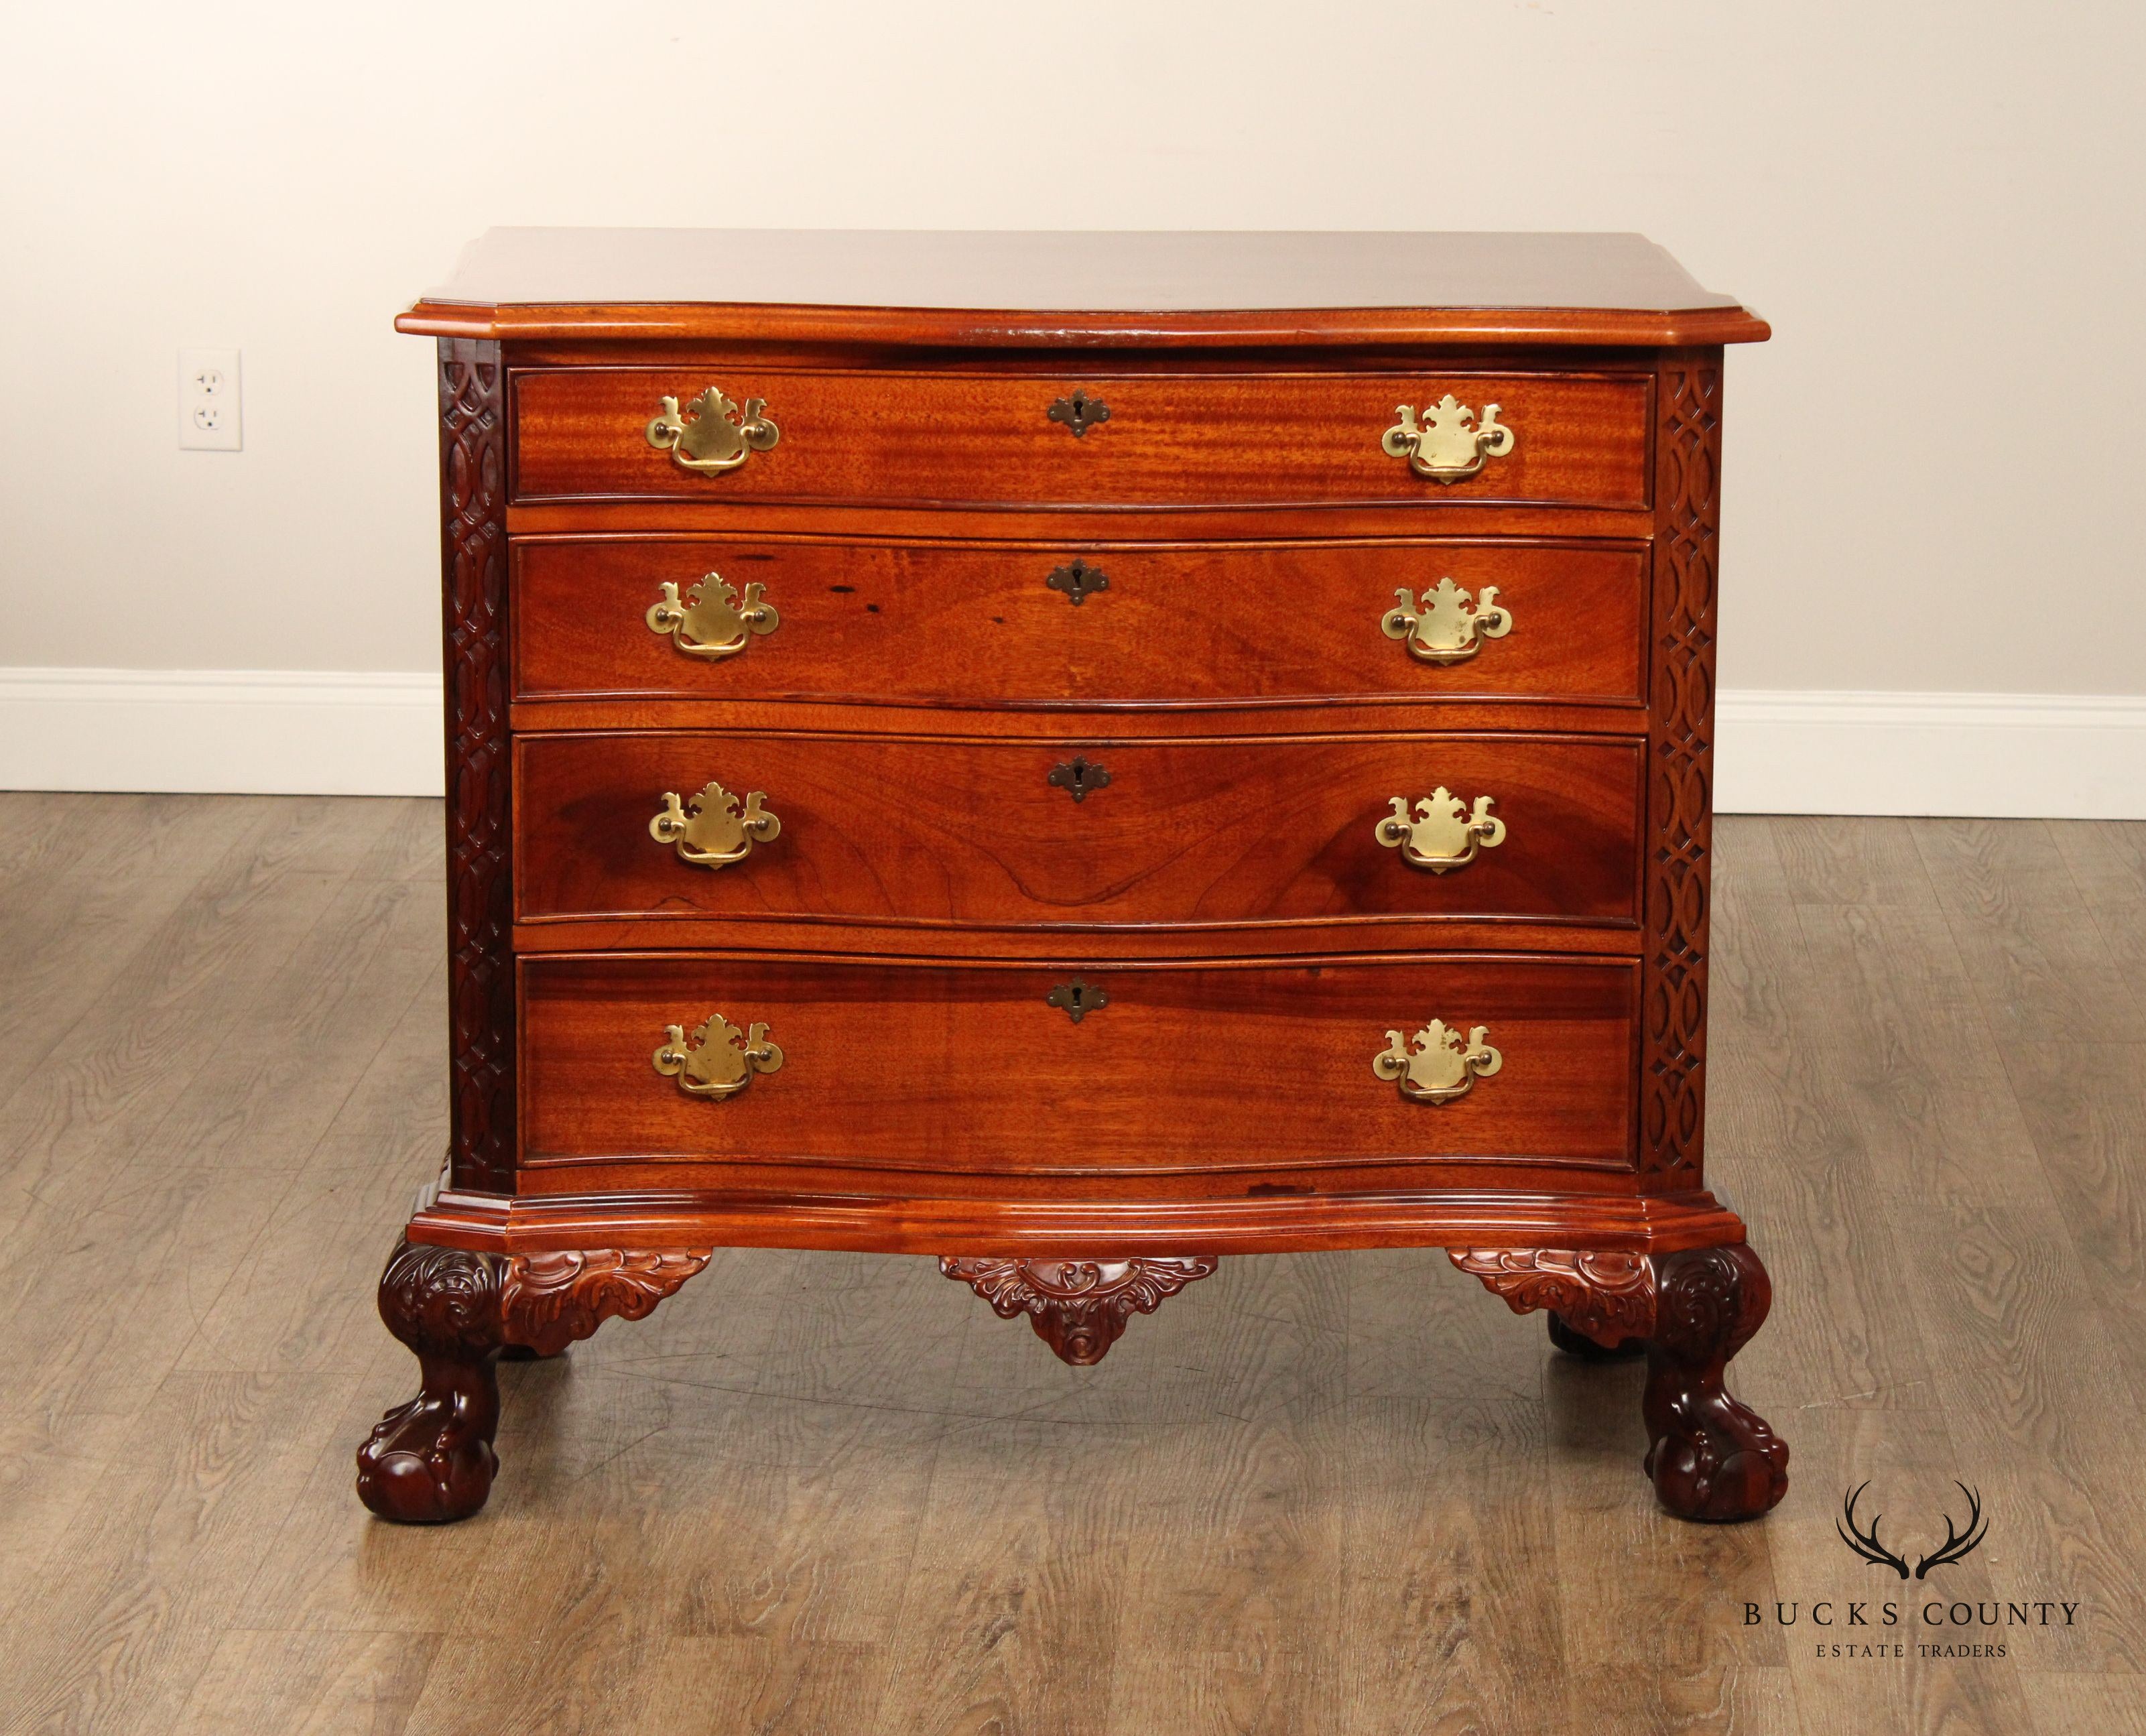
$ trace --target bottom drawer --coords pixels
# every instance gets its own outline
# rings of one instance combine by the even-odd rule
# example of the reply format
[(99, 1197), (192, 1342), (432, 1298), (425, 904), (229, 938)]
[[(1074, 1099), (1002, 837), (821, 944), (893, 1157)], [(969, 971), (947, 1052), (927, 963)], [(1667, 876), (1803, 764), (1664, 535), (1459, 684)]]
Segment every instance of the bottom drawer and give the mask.
[[(674, 954), (526, 958), (521, 962), (523, 1162), (710, 1165), (751, 1186), (763, 1167), (1047, 1180), (1214, 1176), (1205, 1192), (1275, 1191), (1300, 1172), (1304, 1187), (1452, 1185), (1407, 1168), (1521, 1163), (1624, 1171), (1633, 1167), (1637, 970), (1630, 960), (1464, 955), (1352, 959), (1322, 963), (1042, 965), (821, 960)], [(1336, 1172), (1379, 1170), (1369, 1184)], [(1426, 1045), (1434, 1019), (1449, 1030)]]

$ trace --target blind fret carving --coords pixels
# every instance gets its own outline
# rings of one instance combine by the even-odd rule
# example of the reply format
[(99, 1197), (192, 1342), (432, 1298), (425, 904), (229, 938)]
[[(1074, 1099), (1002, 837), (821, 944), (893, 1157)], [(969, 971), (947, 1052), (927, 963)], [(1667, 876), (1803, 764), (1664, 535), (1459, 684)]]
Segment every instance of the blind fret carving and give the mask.
[(451, 1079), (450, 1170), (457, 1188), (511, 1193), (517, 1156), (511, 888), (511, 801), (506, 623), (507, 593), (505, 369), (497, 342), (449, 338), (439, 342), (447, 794)]
[(1647, 948), (1642, 1003), (1644, 1043), (1639, 1160), (1641, 1173), (1699, 1184), (1703, 1147), (1722, 368), (1719, 350), (1665, 355), (1659, 374), (1651, 644), (1652, 731), (1649, 745), (1644, 915)]

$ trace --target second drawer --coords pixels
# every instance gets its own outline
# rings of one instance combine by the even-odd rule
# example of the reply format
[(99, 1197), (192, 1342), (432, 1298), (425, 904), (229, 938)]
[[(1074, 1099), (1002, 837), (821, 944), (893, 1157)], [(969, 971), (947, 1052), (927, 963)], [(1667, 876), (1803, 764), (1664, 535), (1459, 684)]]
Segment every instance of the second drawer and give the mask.
[(971, 741), (861, 736), (638, 732), (526, 736), (516, 739), (516, 910), (519, 920), (698, 916), (978, 927), (1210, 925), (1418, 916), (1629, 925), (1636, 920), (1642, 744), (1607, 738), (1408, 735), (1217, 740)]

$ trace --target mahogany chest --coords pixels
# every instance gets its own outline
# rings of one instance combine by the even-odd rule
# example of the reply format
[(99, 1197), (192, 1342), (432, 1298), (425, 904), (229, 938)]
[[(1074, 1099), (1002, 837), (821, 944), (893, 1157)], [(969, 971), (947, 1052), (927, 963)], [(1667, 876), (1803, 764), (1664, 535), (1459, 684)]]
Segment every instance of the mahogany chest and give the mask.
[(422, 1387), (360, 1449), (358, 1492), (383, 1517), (436, 1521), (476, 1511), (490, 1489), (501, 1354), (555, 1354), (611, 1316), (641, 1317), (728, 1245), (920, 1254), (1079, 1364), (1227, 1256), (1396, 1245), (1436, 1245), (1576, 1355), (1645, 1354), (1646, 1469), (1666, 1507), (1694, 1519), (1753, 1517), (1784, 1494), (1787, 1449), (1721, 1379), (1768, 1310), (1766, 1274), (1703, 1177), (1710, 771), (1723, 349), (1768, 330), (1637, 236), (792, 233), (496, 231), (397, 326), (438, 340), (451, 926), (451, 1148), (382, 1277), (382, 1315), (421, 1360)]

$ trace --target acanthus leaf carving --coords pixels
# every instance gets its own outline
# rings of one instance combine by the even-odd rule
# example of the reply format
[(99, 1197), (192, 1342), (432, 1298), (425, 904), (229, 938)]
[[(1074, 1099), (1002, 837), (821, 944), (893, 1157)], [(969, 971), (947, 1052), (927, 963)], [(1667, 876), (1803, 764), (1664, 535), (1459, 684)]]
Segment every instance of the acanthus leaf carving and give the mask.
[(1506, 1248), (1485, 1250), (1450, 1249), (1449, 1256), (1457, 1269), (1476, 1276), (1517, 1314), (1546, 1309), (1589, 1339), (1609, 1349), (1628, 1339), (1650, 1336), (1655, 1326), (1656, 1288), (1653, 1264), (1648, 1255), (1619, 1251)]
[(1120, 1260), (1076, 1260), (977, 1256), (943, 1256), (939, 1262), (942, 1275), (969, 1285), (1004, 1319), (1026, 1314), (1038, 1336), (1068, 1364), (1084, 1366), (1099, 1363), (1124, 1331), (1132, 1313), (1151, 1314), (1168, 1298), (1217, 1270), (1215, 1255), (1135, 1256)]
[(506, 1339), (547, 1356), (556, 1354), (573, 1341), (589, 1337), (607, 1319), (641, 1319), (710, 1262), (713, 1249), (641, 1250), (610, 1249), (558, 1251), (510, 1256), (500, 1290)]

